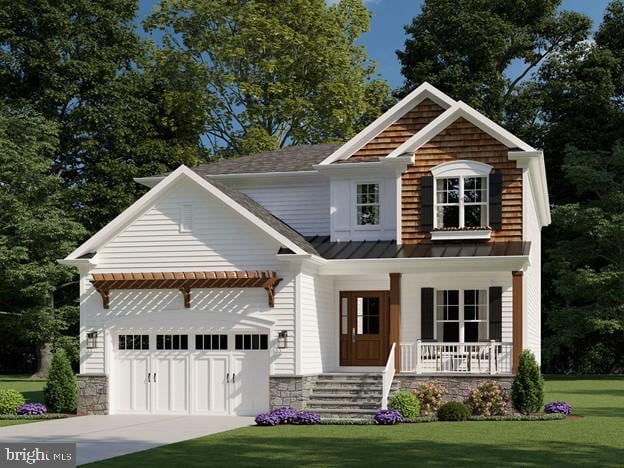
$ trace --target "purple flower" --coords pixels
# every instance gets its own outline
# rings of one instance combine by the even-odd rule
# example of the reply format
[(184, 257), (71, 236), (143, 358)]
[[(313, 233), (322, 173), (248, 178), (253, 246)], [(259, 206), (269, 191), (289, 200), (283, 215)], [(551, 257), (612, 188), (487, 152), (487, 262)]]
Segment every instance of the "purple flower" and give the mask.
[(298, 411), (293, 408), (289, 407), (283, 407), (272, 410), (270, 414), (278, 419), (280, 424), (286, 424), (295, 422), (297, 419)]
[(404, 418), (400, 412), (396, 410), (380, 410), (375, 414), (374, 419), (377, 424), (384, 425), (391, 425), (399, 423), (404, 422)]
[(256, 415), (255, 421), (257, 425), (262, 426), (274, 426), (279, 424), (280, 422), (279, 418), (276, 416), (272, 415), (272, 413), (262, 413), (257, 416)]
[(27, 403), (22, 405), (16, 409), (16, 414), (21, 415), (39, 415), (46, 414), (47, 410), (46, 406), (40, 403)]
[(573, 409), (569, 404), (563, 401), (554, 401), (548, 403), (544, 405), (544, 412), (549, 414), (556, 413), (564, 414), (568, 415), (572, 413)]
[(297, 418), (297, 422), (300, 424), (308, 425), (309, 424), (316, 424), (320, 423), (321, 418), (319, 414), (318, 413), (310, 412), (299, 412)]

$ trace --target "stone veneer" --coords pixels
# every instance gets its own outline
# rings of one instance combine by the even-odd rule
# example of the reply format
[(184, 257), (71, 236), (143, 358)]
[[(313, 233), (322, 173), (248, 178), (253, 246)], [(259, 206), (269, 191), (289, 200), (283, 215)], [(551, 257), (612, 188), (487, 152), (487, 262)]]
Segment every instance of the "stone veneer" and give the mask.
[(80, 374), (77, 376), (78, 388), (78, 407), (77, 411), (78, 415), (103, 415), (108, 414), (108, 377), (103, 374)]
[(398, 374), (394, 379), (399, 382), (400, 390), (416, 390), (421, 384), (435, 381), (447, 388), (449, 392), (444, 399), (448, 401), (456, 401), (463, 402), (468, 395), (470, 390), (484, 383), (492, 380), (498, 383), (504, 392), (507, 403), (507, 413), (512, 414), (511, 399), (511, 389), (514, 376), (508, 375), (494, 375), (490, 376), (466, 375), (446, 375), (442, 374), (432, 375)]
[(299, 410), (303, 410), (315, 384), (318, 376), (270, 376), (270, 410), (285, 406), (289, 406)]

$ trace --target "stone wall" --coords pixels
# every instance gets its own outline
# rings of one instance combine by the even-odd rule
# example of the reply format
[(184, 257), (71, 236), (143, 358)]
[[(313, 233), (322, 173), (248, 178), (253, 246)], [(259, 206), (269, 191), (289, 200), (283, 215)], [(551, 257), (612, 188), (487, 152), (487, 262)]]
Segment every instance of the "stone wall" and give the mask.
[(108, 414), (109, 409), (108, 402), (108, 376), (101, 374), (81, 374), (77, 376), (78, 388), (78, 415), (103, 415)]
[(511, 399), (511, 388), (513, 380), (513, 376), (505, 375), (482, 376), (472, 375), (428, 375), (400, 374), (395, 377), (395, 381), (399, 381), (400, 390), (416, 390), (421, 384), (435, 381), (447, 388), (449, 392), (444, 399), (448, 401), (456, 401), (463, 402), (468, 395), (470, 390), (486, 382), (493, 380), (499, 384), (504, 392), (507, 403), (507, 413), (512, 414)]
[(303, 410), (305, 403), (308, 399), (317, 380), (317, 376), (291, 376), (276, 377), (272, 376), (270, 379), (270, 409), (273, 409), (285, 406), (289, 406), (299, 410)]

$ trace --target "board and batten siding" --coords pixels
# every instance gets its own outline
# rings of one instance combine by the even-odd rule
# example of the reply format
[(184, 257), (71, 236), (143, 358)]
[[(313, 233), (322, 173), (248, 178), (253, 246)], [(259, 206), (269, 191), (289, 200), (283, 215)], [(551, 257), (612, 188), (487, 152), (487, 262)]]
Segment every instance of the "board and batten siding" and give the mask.
[[(225, 271), (244, 270), (274, 270), (284, 280), (276, 287), (275, 308), (269, 307), (266, 291), (262, 288), (218, 289), (193, 289), (191, 293), (191, 308), (185, 310), (181, 293), (177, 290), (111, 290), (109, 309), (103, 309), (101, 297), (90, 284), (88, 274), (82, 274), (81, 301), (81, 336), (86, 341), (86, 332), (95, 329), (114, 334), (120, 331), (136, 331), (146, 333), (184, 331), (213, 332), (221, 330), (262, 331), (272, 326), (271, 353), (276, 349), (276, 335), (281, 330), (286, 330), (290, 336), (294, 336), (295, 286), (294, 273), (275, 259), (280, 245), (259, 228), (198, 186), (179, 182), (159, 197), (156, 203), (133, 221), (99, 249), (95, 258), (96, 265), (91, 272)], [(281, 349), (271, 356), (271, 372), (275, 374), (294, 374), (294, 342), (290, 341), (286, 349)], [(104, 373), (102, 360), (96, 352), (81, 355), (81, 372)], [(181, 215), (191, 206), (191, 227), (188, 231), (180, 229)]]
[(330, 187), (328, 178), (320, 174), (313, 176), (286, 176), (272, 177), (268, 179), (258, 178), (252, 181), (236, 179), (223, 179), (222, 182), (235, 189), (246, 194), (304, 236), (329, 235), (330, 229)]

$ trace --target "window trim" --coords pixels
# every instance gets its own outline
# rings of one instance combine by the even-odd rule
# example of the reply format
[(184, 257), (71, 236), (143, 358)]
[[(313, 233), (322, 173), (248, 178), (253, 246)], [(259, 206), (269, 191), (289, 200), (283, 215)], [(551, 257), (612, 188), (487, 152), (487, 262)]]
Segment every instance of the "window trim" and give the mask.
[[(383, 185), (381, 181), (367, 180), (355, 180), (353, 183), (352, 195), (353, 217), (353, 221), (352, 225), (355, 230), (368, 230), (372, 229), (377, 230), (381, 228), (382, 224)], [(368, 203), (358, 203), (358, 185), (378, 185), (378, 199), (376, 204)], [(358, 224), (358, 208), (361, 206), (377, 206), (377, 224)]]
[[(449, 228), (461, 231), (491, 231), (488, 229), (482, 229), (489, 225), (489, 177), (482, 175), (461, 175), (455, 176), (434, 177), (434, 182), (433, 213), (434, 217), (433, 222), (433, 230), (442, 229), (446, 228), (438, 226), (438, 207), (443, 206), (457, 206), (459, 211), (459, 227), (452, 226)], [(454, 178), (459, 179), (459, 188), (458, 203), (439, 203), (437, 199), (438, 187), (438, 180), (444, 180)], [(481, 202), (465, 202), (464, 198), (465, 186), (465, 178), (481, 178), (485, 180), (485, 193)], [(480, 206), (484, 208), (486, 216), (485, 226), (473, 227), (465, 227), (465, 206)]]
[[(481, 288), (478, 287), (474, 288), (456, 288), (440, 289), (436, 288), (434, 291), (434, 336), (434, 342), (445, 343), (439, 340), (438, 333), (438, 323), (459, 323), (459, 344), (468, 344), (485, 343), (490, 341), (490, 325), (489, 320), (490, 316), (489, 291), (489, 287)], [(459, 315), (458, 320), (438, 320), (438, 291), (458, 291), (459, 297)], [(485, 318), (481, 320), (465, 320), (465, 300), (464, 295), (465, 291), (485, 291), (486, 299), (484, 304), (485, 308)], [(486, 334), (487, 338), (483, 341), (471, 342), (465, 342), (465, 322), (472, 323), (478, 323), (485, 322), (486, 326)]]

